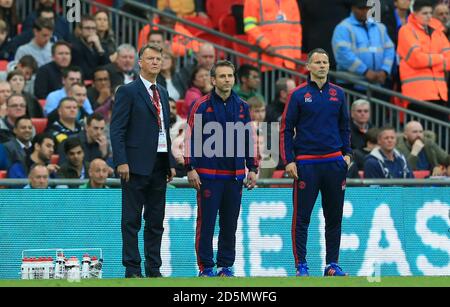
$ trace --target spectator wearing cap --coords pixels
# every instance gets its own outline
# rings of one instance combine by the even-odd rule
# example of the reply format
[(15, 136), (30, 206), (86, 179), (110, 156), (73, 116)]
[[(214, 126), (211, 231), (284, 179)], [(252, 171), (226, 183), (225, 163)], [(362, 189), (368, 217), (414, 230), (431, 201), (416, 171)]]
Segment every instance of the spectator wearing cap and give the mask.
[(106, 184), (106, 179), (107, 181), (109, 171), (109, 167), (104, 160), (100, 159), (94, 159), (89, 165), (89, 181), (78, 188), (83, 189), (97, 189), (110, 188)]

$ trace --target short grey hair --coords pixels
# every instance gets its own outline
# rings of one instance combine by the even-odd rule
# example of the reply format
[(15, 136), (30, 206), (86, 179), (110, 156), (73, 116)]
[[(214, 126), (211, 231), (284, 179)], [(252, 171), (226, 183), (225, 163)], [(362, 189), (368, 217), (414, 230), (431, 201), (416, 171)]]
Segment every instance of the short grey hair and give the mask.
[(136, 49), (132, 45), (128, 44), (121, 44), (117, 49), (117, 53), (120, 54), (124, 51), (133, 51), (131, 52), (136, 53)]
[(369, 108), (370, 111), (370, 102), (368, 100), (364, 99), (357, 99), (359, 100), (355, 100), (352, 104), (351, 107), (351, 111), (354, 111), (355, 108), (359, 106), (367, 105)]

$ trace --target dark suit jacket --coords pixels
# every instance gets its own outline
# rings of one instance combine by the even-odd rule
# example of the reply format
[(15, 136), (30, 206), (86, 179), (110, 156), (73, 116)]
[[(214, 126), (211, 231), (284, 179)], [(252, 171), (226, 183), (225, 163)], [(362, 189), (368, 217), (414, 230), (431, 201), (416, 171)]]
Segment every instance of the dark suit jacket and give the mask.
[(72, 60), (71, 65), (75, 65), (81, 68), (84, 80), (92, 80), (94, 71), (97, 66), (101, 66), (109, 63), (109, 57), (106, 51), (105, 46), (102, 46), (105, 51), (103, 54), (99, 54), (94, 48), (91, 49), (84, 43), (78, 37), (72, 41)]
[[(114, 89), (119, 85), (123, 85), (124, 83), (124, 77), (123, 72), (120, 71), (115, 63), (111, 63), (109, 64), (104, 66), (104, 68), (108, 70), (110, 78), (111, 86), (112, 89)], [(132, 72), (133, 78), (134, 79), (136, 79), (140, 76), (134, 71)]]
[(21, 164), (26, 168), (26, 158), (27, 154), (24, 149), (22, 149), (19, 143), (16, 138), (14, 138), (9, 141), (3, 144), (3, 145), (8, 156), (9, 160), (12, 164), (17, 162)]
[(36, 79), (34, 85), (34, 92), (35, 96), (39, 99), (46, 99), (47, 95), (51, 92), (59, 89), (63, 87), (62, 80), (62, 68), (58, 67), (56, 63), (53, 61), (44, 65), (39, 68), (36, 75)]
[[(110, 127), (110, 132), (113, 154), (113, 162), (115, 167), (122, 164), (128, 164), (130, 169), (130, 173), (147, 176), (152, 174), (153, 169), (157, 153), (159, 130), (157, 118), (157, 112), (152, 102), (148, 92), (139, 76), (132, 82), (119, 88), (115, 96), (115, 100)], [(168, 93), (162, 86), (158, 85), (157, 87), (161, 100), (168, 147), (169, 161), (167, 168), (174, 167), (176, 164), (171, 152), (171, 143), (169, 130), (170, 114), (168, 99)]]

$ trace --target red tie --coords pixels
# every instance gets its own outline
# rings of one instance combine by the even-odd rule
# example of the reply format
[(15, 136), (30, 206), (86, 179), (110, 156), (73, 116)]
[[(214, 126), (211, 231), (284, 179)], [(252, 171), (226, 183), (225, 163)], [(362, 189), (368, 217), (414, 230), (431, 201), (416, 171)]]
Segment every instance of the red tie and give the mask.
[(158, 125), (160, 128), (161, 130), (161, 120), (160, 115), (161, 111), (160, 108), (158, 92), (157, 93), (156, 87), (153, 83), (150, 87), (150, 88), (152, 91), (152, 96), (153, 94), (152, 100), (153, 104), (157, 111), (158, 119)]

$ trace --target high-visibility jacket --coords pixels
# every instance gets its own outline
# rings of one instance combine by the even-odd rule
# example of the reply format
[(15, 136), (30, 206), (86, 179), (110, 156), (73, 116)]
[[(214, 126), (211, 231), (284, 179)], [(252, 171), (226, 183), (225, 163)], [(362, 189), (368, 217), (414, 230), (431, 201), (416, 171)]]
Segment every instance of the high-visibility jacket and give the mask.
[(400, 57), (400, 76), (403, 94), (421, 100), (442, 100), (447, 101), (448, 97), (448, 91), (444, 72), (450, 70), (450, 45), (448, 40), (444, 33), (443, 33), (433, 20), (429, 25), (431, 36), (425, 32), (424, 28), (415, 17), (412, 13), (408, 19), (408, 23), (401, 27), (399, 33), (398, 46), (397, 51)]
[[(171, 44), (172, 53), (177, 57), (184, 56), (188, 51), (198, 52), (200, 44), (200, 42), (194, 39), (192, 33), (188, 30), (181, 24), (177, 22), (175, 25), (174, 30), (175, 32), (180, 33), (173, 36)], [(138, 38), (138, 50), (148, 42), (148, 36), (152, 28), (150, 24), (147, 24), (140, 30)], [(157, 25), (153, 26), (153, 31), (158, 29)]]
[[(302, 30), (300, 22), (301, 22), (299, 9), (296, 0), (245, 0), (244, 7), (244, 30), (249, 36), (249, 43), (259, 45), (263, 50), (270, 46), (274, 47), (277, 54), (296, 59), (301, 59)], [(262, 60), (278, 66), (283, 66), (294, 70), (296, 66), (294, 62), (282, 59), (278, 57), (271, 57), (263, 53)], [(256, 52), (249, 55), (257, 58)]]
[(195, 1), (193, 0), (157, 0), (157, 7), (160, 11), (167, 7), (171, 8), (178, 16), (190, 16), (195, 14), (196, 8)]

